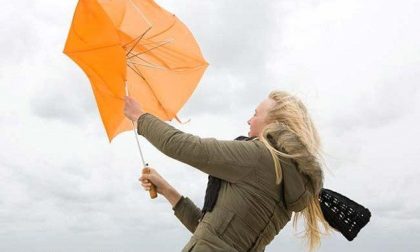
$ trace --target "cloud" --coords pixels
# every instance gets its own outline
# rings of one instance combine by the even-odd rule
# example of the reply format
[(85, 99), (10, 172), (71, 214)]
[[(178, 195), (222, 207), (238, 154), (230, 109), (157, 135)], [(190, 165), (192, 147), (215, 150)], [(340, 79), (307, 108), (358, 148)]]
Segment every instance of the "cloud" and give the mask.
[[(98, 112), (92, 90), (89, 86), (91, 84), (84, 78), (72, 79), (55, 76), (54, 75), (47, 78), (33, 95), (30, 104), (31, 110), (35, 115), (45, 119), (56, 119), (71, 124), (85, 124), (89, 117), (97, 116)], [(86, 87), (82, 87), (83, 83)]]
[[(256, 106), (272, 89), (281, 89), (299, 95), (307, 106), (321, 134), (328, 167), (332, 171), (326, 175), (326, 186), (344, 194), (372, 210), (372, 220), (351, 244), (337, 233), (324, 240), (320, 251), (410, 251), (419, 246), (418, 183), (418, 149), (416, 141), (419, 131), (419, 83), (420, 36), (417, 32), (419, 3), (412, 1), (399, 2), (389, 1), (259, 1), (186, 1), (166, 0), (158, 2), (175, 14), (190, 27), (210, 65), (197, 89), (180, 113), (181, 120), (193, 119), (187, 124), (170, 123), (183, 131), (205, 137), (232, 139), (247, 132), (247, 120)], [(170, 206), (163, 197), (153, 200), (140, 188), (137, 181), (141, 166), (132, 132), (122, 133), (109, 145), (99, 115), (90, 85), (84, 73), (62, 51), (77, 0), (64, 2), (51, 0), (39, 2), (27, 1), (5, 4), (0, 12), (0, 86), (2, 90), (0, 94), (0, 225), (0, 250), (11, 251), (79, 250), (96, 251), (180, 250), (191, 235), (174, 217)], [(183, 194), (189, 196), (198, 206), (202, 206), (207, 178), (206, 174), (161, 154), (144, 139), (140, 139), (146, 160)], [(304, 247), (288, 224), (268, 247), (267, 251), (302, 251)]]

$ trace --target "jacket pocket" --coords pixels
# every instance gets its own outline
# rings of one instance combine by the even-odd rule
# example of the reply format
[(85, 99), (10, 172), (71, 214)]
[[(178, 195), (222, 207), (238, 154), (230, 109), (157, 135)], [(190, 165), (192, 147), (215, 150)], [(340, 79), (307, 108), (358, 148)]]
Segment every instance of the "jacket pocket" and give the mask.
[(218, 209), (213, 209), (213, 211), (205, 214), (202, 220), (202, 222), (206, 223), (212, 228), (213, 228), (215, 233), (220, 237), (222, 236), (226, 229), (230, 224), (235, 215), (236, 214), (227, 209), (223, 209), (217, 208)]

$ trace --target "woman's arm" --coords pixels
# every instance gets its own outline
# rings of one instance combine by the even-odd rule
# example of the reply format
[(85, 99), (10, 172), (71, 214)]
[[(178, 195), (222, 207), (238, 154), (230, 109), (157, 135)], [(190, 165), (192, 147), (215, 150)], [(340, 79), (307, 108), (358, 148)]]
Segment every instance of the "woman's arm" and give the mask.
[(258, 165), (261, 154), (258, 145), (253, 141), (233, 141), (217, 140), (213, 138), (202, 138), (181, 131), (160, 120), (160, 119), (148, 113), (144, 113), (137, 120), (137, 127), (138, 134), (142, 135), (151, 143), (162, 152), (167, 155), (182, 162), (186, 163), (206, 173), (230, 182), (236, 182), (249, 173), (252, 169)]
[(201, 209), (196, 206), (188, 197), (185, 197), (178, 193), (178, 191), (174, 188), (154, 169), (150, 168), (150, 173), (146, 174), (143, 173), (139, 180), (141, 184), (146, 191), (149, 191), (151, 187), (152, 182), (156, 187), (157, 192), (165, 197), (169, 201), (171, 205), (175, 215), (188, 230), (193, 234), (199, 222), (201, 215)]
[(201, 209), (196, 206), (188, 197), (181, 196), (179, 200), (173, 208), (175, 216), (179, 219), (182, 224), (192, 233), (194, 233), (201, 217)]
[(173, 208), (174, 208), (177, 203), (178, 203), (182, 196), (172, 187), (164, 191), (162, 195), (168, 200)]

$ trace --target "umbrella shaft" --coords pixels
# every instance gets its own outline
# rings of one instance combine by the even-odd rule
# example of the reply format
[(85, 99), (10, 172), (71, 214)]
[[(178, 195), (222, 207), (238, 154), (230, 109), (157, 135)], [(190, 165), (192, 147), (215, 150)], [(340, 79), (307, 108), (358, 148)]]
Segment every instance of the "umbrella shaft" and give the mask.
[[(143, 166), (143, 167), (147, 167), (148, 165), (149, 164), (145, 163), (141, 148), (138, 137), (136, 130), (136, 126), (134, 122), (132, 120), (133, 130), (137, 144), (140, 156)], [(125, 82), (125, 91), (127, 96), (129, 96), (127, 82)]]
[(137, 133), (136, 132), (136, 128), (134, 122), (132, 122), (133, 127), (133, 131), (135, 136), (138, 148), (140, 156), (143, 166), (143, 167), (147, 167), (148, 165), (149, 164), (145, 163), (144, 159), (140, 145)]

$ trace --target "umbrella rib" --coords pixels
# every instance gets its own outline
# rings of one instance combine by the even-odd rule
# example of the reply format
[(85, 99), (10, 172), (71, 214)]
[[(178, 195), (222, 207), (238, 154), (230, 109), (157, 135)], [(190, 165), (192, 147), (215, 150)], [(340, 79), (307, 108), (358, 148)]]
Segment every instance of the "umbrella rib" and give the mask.
[(103, 49), (112, 47), (119, 46), (118, 44), (113, 44), (115, 45), (110, 45), (98, 47), (85, 49), (79, 50), (75, 50), (65, 51), (65, 53), (77, 53), (90, 51), (94, 51)]
[(154, 47), (142, 52), (136, 54), (132, 54), (134, 55), (128, 57), (127, 59), (130, 59), (137, 56), (148, 52), (163, 46), (164, 45), (170, 43), (174, 41), (174, 39), (168, 39), (167, 41), (163, 41), (162, 44), (159, 45)]
[[(122, 46), (124, 47), (124, 48), (135, 41), (138, 40), (136, 43), (136, 45), (137, 45), (139, 41), (143, 38), (150, 29), (153, 28), (151, 24), (150, 23), (150, 27), (142, 34), (136, 38)], [(169, 27), (162, 31), (148, 38), (149, 39), (153, 38), (171, 29), (175, 24), (177, 20), (175, 20)], [(152, 44), (157, 42), (153, 42), (149, 44)], [(149, 45), (147, 44), (142, 44), (145, 45)], [(133, 47), (135, 47), (134, 45)]]
[[(136, 40), (141, 36), (143, 35), (141, 35), (135, 38), (129, 42), (121, 46), (124, 48), (128, 46), (127, 45), (131, 44), (132, 43)], [(141, 45), (146, 45), (155, 44), (159, 42), (152, 41), (149, 43), (144, 43)]]
[[(137, 67), (134, 66), (134, 69), (132, 66), (128, 65), (131, 69), (143, 79), (151, 91), (154, 97), (156, 97), (157, 97), (154, 91), (148, 82), (145, 78), (140, 72), (137, 68)], [(169, 118), (169, 116), (167, 111), (160, 101), (156, 98), (156, 99), (158, 103), (162, 108), (168, 118)]]
[(133, 6), (136, 11), (140, 13), (143, 18), (149, 26), (152, 26), (151, 22), (148, 20), (144, 14), (139, 8), (136, 4), (134, 4), (132, 0), (129, 0), (129, 1)]
[[(142, 61), (150, 65), (154, 65), (154, 64), (140, 57), (135, 57)], [(132, 59), (127, 59), (127, 62), (133, 63), (137, 63), (136, 62), (131, 60)]]
[[(188, 68), (184, 67), (172, 68), (170, 70), (176, 72), (183, 72), (194, 71), (196, 70), (207, 66), (207, 64), (201, 64), (203, 65), (198, 65), (194, 67), (190, 67)], [(138, 65), (146, 67), (159, 69), (162, 70), (169, 70), (168, 68), (165, 68), (158, 65), (155, 65), (149, 62), (145, 61), (145, 62), (149, 64), (149, 65), (138, 63), (130, 61), (127, 62), (134, 65)]]
[[(134, 64), (142, 65), (147, 67), (158, 68), (163, 70), (167, 70), (168, 68), (163, 67), (152, 63), (146, 60), (141, 57), (138, 56), (138, 54), (132, 54), (132, 57), (127, 58), (127, 62)], [(133, 58), (134, 57), (137, 58), (142, 61), (148, 64), (150, 65), (146, 65), (134, 62), (129, 59)]]
[(149, 43), (144, 43), (141, 45), (151, 45), (159, 43), (159, 42), (152, 41)]
[(151, 22), (148, 20), (144, 14), (135, 3), (132, 2), (132, 0), (129, 0), (129, 1), (137, 12), (139, 13), (149, 26), (147, 30), (142, 34), (140, 35), (138, 39), (134, 39), (134, 40), (125, 45), (124, 46), (124, 47), (129, 44), (136, 40), (137, 40), (133, 47), (131, 48), (127, 54), (128, 55), (140, 41), (145, 35), (145, 34), (151, 30), (153, 26)]
[[(173, 57), (182, 58), (180, 59), (185, 59), (185, 57), (187, 57), (195, 61), (201, 65), (204, 63), (204, 64), (208, 65), (207, 62), (203, 62), (202, 59), (195, 57), (191, 55), (187, 55), (183, 53), (176, 50), (175, 48), (161, 47), (160, 52), (167, 54), (169, 54)], [(153, 55), (153, 53), (150, 54)], [(157, 43), (159, 42), (154, 42)], [(144, 43), (143, 45), (145, 45)]]
[(130, 68), (138, 75), (145, 81), (146, 81), (144, 77), (138, 69), (134, 66), (134, 69), (131, 65), (127, 64), (128, 67)]
[[(150, 26), (143, 34), (139, 36), (136, 42), (127, 53), (126, 56), (128, 56), (131, 52), (137, 45), (140, 41), (145, 35), (147, 32), (151, 30), (152, 26)], [(133, 41), (129, 43), (129, 44), (133, 42)]]
[(168, 39), (160, 41), (152, 41), (149, 43), (144, 43), (140, 44), (143, 46), (154, 45), (158, 45), (152, 48), (146, 50), (148, 51), (141, 52), (138, 54), (141, 54), (157, 48), (162, 46), (166, 44), (174, 41), (174, 39), (172, 38), (168, 38)]
[(176, 68), (172, 68), (171, 71), (176, 72), (188, 72), (197, 70), (203, 68), (207, 66), (207, 64), (201, 64), (203, 65), (198, 65), (194, 67), (187, 68), (183, 67)]
[(150, 64), (149, 65), (138, 63), (130, 61), (127, 62), (134, 65), (138, 65), (147, 67), (154, 68), (162, 70), (168, 70), (165, 68), (161, 67), (157, 65), (153, 65), (153, 64), (146, 61), (146, 63)]
[(174, 18), (174, 22), (167, 28), (158, 33), (153, 35), (153, 36), (147, 38), (149, 39), (153, 38), (162, 34), (166, 32), (174, 27), (178, 20), (175, 15), (172, 15), (176, 18)]

